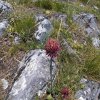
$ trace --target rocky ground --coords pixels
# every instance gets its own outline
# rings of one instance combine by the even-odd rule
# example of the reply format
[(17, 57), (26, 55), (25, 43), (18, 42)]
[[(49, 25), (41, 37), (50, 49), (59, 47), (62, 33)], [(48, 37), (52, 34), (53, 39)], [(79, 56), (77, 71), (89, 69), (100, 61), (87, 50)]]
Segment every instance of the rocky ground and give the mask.
[[(7, 85), (11, 85), (12, 82), (17, 69), (18, 69), (18, 65), (20, 60), (21, 60), (25, 53), (26, 52), (20, 51), (12, 57), (11, 58), (11, 54), (10, 56), (8, 51), (11, 45), (11, 43), (9, 39), (8, 38), (4, 38), (0, 40), (0, 47), (2, 47), (1, 51), (0, 52), (0, 79), (3, 80), (1, 79), (7, 80), (9, 84)], [(0, 86), (0, 100), (3, 100), (4, 97), (7, 91), (8, 90), (4, 91), (3, 87), (3, 83), (1, 81)]]
[[(58, 0), (46, 1), (46, 0), (38, 2), (37, 0), (33, 1), (29, 0), (29, 1), (25, 0), (17, 2), (11, 0), (5, 1), (0, 0), (0, 100), (36, 100), (37, 94), (39, 95), (41, 100), (46, 100), (41, 97), (46, 91), (50, 83), (50, 69), (49, 71), (50, 63), (50, 57), (46, 56), (46, 52), (44, 49), (44, 45), (49, 37), (55, 38), (60, 41), (61, 47), (61, 51), (58, 58), (53, 59), (52, 63), (53, 69), (53, 76), (54, 88), (57, 93), (63, 86), (67, 86), (71, 92), (69, 100), (100, 100), (100, 60), (100, 24), (99, 26), (100, 20), (100, 9), (98, 5), (100, 5), (98, 1), (88, 1), (84, 2), (76, 0), (71, 0), (69, 3), (69, 0), (62, 0), (64, 1)], [(61, 96), (59, 92), (55, 100), (61, 100)]]

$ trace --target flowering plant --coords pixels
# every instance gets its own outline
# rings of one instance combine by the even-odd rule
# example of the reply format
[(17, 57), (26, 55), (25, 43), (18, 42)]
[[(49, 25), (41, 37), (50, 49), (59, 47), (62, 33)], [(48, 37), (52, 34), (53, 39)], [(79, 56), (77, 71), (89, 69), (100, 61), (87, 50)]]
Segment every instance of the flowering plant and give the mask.
[(69, 89), (67, 87), (63, 87), (60, 92), (62, 96), (63, 99), (68, 99), (69, 95)]
[(60, 43), (56, 40), (51, 38), (49, 39), (48, 40), (45, 45), (46, 54), (51, 57), (50, 62), (50, 70), (51, 84), (51, 93), (52, 91), (52, 80), (53, 82), (52, 75), (53, 77), (52, 72), (53, 68), (52, 64), (53, 58), (57, 56), (58, 52), (60, 49)]
[(60, 49), (60, 43), (56, 40), (51, 38), (50, 40), (49, 38), (45, 45), (45, 49), (47, 54), (48, 55), (53, 58), (54, 57), (56, 57), (58, 53), (58, 52)]

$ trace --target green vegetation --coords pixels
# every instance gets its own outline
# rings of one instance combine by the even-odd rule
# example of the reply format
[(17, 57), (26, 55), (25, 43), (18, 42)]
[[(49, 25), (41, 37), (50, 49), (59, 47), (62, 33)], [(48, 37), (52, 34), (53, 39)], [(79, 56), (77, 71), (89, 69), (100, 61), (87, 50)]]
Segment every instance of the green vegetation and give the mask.
[(34, 15), (32, 11), (28, 11), (28, 9), (21, 5), (17, 6), (19, 5), (14, 4), (14, 12), (11, 14), (9, 20), (10, 18), (10, 26), (8, 28), (7, 32), (12, 34), (13, 35), (9, 36), (11, 40), (11, 42), (14, 38), (14, 36), (18, 35), (20, 37), (21, 41), (21, 43), (17, 45), (12, 45), (12, 46), (9, 50), (9, 54), (14, 55), (17, 51), (21, 50), (23, 51), (27, 51), (32, 49), (39, 48), (38, 46), (42, 46), (40, 45), (37, 46), (37, 43), (34, 38), (34, 33), (33, 35), (35, 28), (35, 24)]
[(100, 81), (100, 55), (99, 57), (100, 53), (100, 50), (94, 50), (96, 49), (91, 46), (88, 47), (85, 47), (84, 52), (83, 50), (84, 54), (83, 58), (84, 56), (84, 62), (85, 60), (84, 65), (83, 72), (91, 79), (93, 80)]
[[(72, 93), (72, 98), (72, 100), (74, 100), (73, 97), (74, 92), (80, 88), (81, 86), (79, 83), (79, 81), (82, 76), (87, 76), (88, 78), (92, 78), (93, 80), (100, 81), (100, 50), (95, 50), (90, 41), (84, 35), (85, 33), (81, 31), (81, 33), (78, 28), (78, 27), (72, 20), (72, 16), (81, 12), (83, 12), (92, 13), (96, 15), (98, 19), (99, 22), (100, 20), (100, 15), (98, 10), (93, 9), (95, 8), (90, 7), (95, 3), (96, 6), (100, 7), (100, 5), (99, 0), (95, 1), (96, 0), (79, 0), (79, 2), (73, 3), (69, 2), (64, 3), (60, 3), (56, 1), (48, 0), (38, 0), (35, 2), (31, 2), (31, 0), (20, 0), (18, 1), (16, 0), (12, 2), (12, 0), (7, 0), (12, 3), (13, 3), (14, 7), (14, 12), (10, 17), (10, 25), (12, 25), (8, 28), (8, 32), (11, 32), (12, 34), (17, 33), (21, 38), (21, 44), (15, 45), (11, 45), (13, 46), (9, 49), (9, 53), (12, 55), (13, 55), (18, 51), (22, 50), (26, 52), (26, 51), (37, 48), (43, 48), (43, 45), (40, 44), (35, 40), (33, 35), (35, 30), (35, 20), (33, 16), (34, 16), (34, 11), (28, 9), (34, 7), (42, 9), (45, 13), (48, 9), (50, 13), (51, 14), (55, 12), (60, 12), (65, 14), (69, 17), (67, 17), (67, 22), (69, 26), (69, 29), (67, 30), (62, 27), (61, 28), (61, 34), (64, 38), (68, 40), (68, 42), (73, 49), (76, 50), (77, 56), (78, 54), (81, 61), (79, 61), (75, 56), (71, 55), (68, 54), (64, 46), (63, 46), (58, 58), (58, 74), (54, 87), (54, 91), (58, 91), (64, 86), (66, 86), (70, 88)], [(51, 37), (56, 38), (57, 38), (58, 32), (60, 25), (61, 22), (59, 22), (55, 20), (56, 21), (53, 21), (54, 30), (52, 33)], [(73, 37), (73, 33), (77, 33), (78, 37), (77, 38), (83, 37), (86, 38), (87, 45), (83, 45), (79, 40), (77, 43), (74, 43)], [(81, 7), (80, 4), (82, 2), (87, 3), (89, 4), (84, 7)], [(60, 100), (59, 97), (60, 99), (59, 95), (57, 100)], [(14, 37), (9, 37), (12, 38)], [(1, 50), (0, 52), (1, 54)]]
[(11, 21), (11, 25), (10, 23), (12, 30), (13, 28), (13, 32), (17, 32), (20, 36), (23, 42), (25, 42), (30, 39), (31, 39), (32, 35), (33, 30), (32, 32), (33, 28), (34, 30), (34, 21), (32, 17), (28, 16), (25, 18), (24, 17), (19, 19), (19, 18), (14, 19), (12, 23)]

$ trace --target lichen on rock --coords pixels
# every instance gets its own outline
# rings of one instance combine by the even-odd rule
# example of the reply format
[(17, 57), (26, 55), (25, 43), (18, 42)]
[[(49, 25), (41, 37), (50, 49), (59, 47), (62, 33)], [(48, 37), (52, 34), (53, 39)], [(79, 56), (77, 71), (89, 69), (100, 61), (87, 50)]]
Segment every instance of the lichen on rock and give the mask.
[[(38, 92), (39, 90), (43, 90), (43, 92), (45, 88), (46, 90), (45, 86), (46, 88), (48, 81), (49, 83), (50, 77), (50, 70), (49, 72), (50, 62), (49, 63), (50, 58), (46, 55), (46, 51), (45, 50), (37, 49), (38, 50), (33, 50), (28, 53), (23, 59), (21, 63), (20, 62), (19, 70), (19, 72), (21, 68), (24, 67), (24, 68), (17, 80), (15, 81), (12, 87), (11, 91), (9, 91), (8, 95), (9, 93), (9, 95), (7, 100), (35, 100), (34, 98)], [(53, 77), (55, 77), (56, 73), (56, 65), (54, 61), (53, 63)]]

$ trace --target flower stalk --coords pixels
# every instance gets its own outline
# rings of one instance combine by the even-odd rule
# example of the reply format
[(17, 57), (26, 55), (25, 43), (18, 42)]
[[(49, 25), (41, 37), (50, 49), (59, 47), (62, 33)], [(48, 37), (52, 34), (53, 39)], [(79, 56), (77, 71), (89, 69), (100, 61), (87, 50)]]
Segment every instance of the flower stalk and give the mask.
[(53, 83), (53, 79), (52, 70), (53, 72), (52, 60), (53, 58), (51, 56), (50, 63), (50, 74), (51, 80), (50, 78), (51, 84), (50, 89), (52, 94)]
[(53, 81), (53, 77), (52, 72), (53, 74), (53, 68), (52, 64), (53, 58), (57, 57), (58, 53), (58, 52), (60, 49), (60, 43), (56, 40), (51, 38), (50, 40), (49, 38), (45, 45), (46, 54), (50, 57), (50, 86), (51, 92), (52, 94)]

